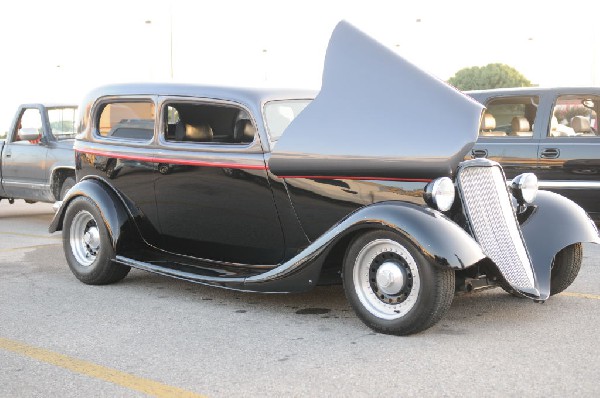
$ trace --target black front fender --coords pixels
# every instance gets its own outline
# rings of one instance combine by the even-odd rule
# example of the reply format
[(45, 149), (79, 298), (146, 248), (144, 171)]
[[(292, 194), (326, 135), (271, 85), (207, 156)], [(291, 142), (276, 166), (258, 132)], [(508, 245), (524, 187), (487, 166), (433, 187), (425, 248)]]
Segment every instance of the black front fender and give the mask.
[(533, 206), (528, 209), (529, 217), (522, 221), (521, 227), (523, 236), (531, 258), (541, 299), (549, 298), (551, 270), (554, 257), (559, 251), (568, 246), (577, 243), (600, 243), (597, 228), (585, 211), (574, 202), (562, 196), (552, 192), (540, 190)]
[(86, 197), (93, 201), (100, 211), (104, 222), (107, 227), (113, 247), (117, 252), (117, 246), (122, 234), (132, 230), (133, 222), (119, 196), (110, 188), (100, 181), (95, 179), (87, 179), (79, 182), (70, 190), (68, 195), (63, 201), (49, 227), (49, 232), (51, 233), (62, 230), (65, 213), (70, 203), (76, 198), (82, 196)]
[(248, 290), (265, 291), (302, 291), (317, 282), (323, 260), (330, 248), (349, 234), (361, 229), (387, 229), (397, 232), (413, 243), (432, 264), (457, 270), (468, 268), (486, 257), (479, 244), (464, 230), (439, 212), (410, 203), (390, 201), (381, 202), (359, 209), (337, 224), (317, 239), (292, 259), (265, 273), (244, 279), (244, 288)]

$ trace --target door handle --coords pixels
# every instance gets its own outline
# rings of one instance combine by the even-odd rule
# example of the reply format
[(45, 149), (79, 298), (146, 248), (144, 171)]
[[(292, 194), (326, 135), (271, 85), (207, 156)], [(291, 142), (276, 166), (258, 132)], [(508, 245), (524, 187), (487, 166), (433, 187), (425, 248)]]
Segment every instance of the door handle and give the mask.
[(547, 159), (555, 159), (559, 157), (560, 156), (560, 152), (559, 149), (553, 148), (545, 148), (541, 153), (541, 157)]
[(472, 157), (475, 158), (483, 158), (487, 157), (488, 153), (489, 152), (485, 149), (475, 149), (473, 150), (472, 151)]
[(6, 157), (9, 158), (10, 158), (12, 154), (11, 151), (6, 151), (5, 154)]

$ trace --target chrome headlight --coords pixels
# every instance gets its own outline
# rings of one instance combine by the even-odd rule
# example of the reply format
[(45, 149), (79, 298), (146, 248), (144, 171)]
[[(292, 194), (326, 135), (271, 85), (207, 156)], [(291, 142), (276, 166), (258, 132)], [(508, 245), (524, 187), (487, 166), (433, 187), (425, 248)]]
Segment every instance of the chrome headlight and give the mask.
[(532, 204), (535, 199), (537, 195), (538, 189), (538, 181), (536, 175), (532, 173), (524, 173), (519, 175), (512, 180), (511, 186), (512, 192), (515, 197), (520, 204)]
[(455, 197), (455, 188), (451, 179), (447, 177), (442, 177), (434, 180), (427, 184), (423, 197), (428, 205), (442, 212), (448, 211), (453, 205)]

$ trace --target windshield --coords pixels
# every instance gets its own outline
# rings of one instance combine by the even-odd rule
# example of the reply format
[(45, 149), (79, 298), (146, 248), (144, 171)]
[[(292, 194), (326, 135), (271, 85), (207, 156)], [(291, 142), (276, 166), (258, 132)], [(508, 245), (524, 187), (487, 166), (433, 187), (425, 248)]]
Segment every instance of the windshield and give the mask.
[(48, 108), (47, 112), (50, 124), (52, 134), (54, 135), (57, 140), (69, 139), (74, 138), (76, 131), (75, 122), (77, 114), (77, 107), (65, 107), (63, 108)]
[(300, 99), (298, 100), (288, 100), (272, 101), (267, 103), (264, 108), (265, 119), (269, 136), (273, 142), (277, 141), (288, 126), (304, 109), (312, 100), (306, 99)]

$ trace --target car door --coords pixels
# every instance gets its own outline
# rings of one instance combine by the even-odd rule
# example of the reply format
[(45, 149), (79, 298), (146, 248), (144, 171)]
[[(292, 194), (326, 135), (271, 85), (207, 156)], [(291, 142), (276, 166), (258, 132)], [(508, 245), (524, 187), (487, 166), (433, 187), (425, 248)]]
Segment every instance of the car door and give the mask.
[(598, 133), (598, 114), (600, 110), (600, 95), (577, 93), (570, 93), (554, 94), (551, 106), (552, 112), (546, 123), (546, 130), (540, 142), (539, 151), (539, 169), (537, 173), (540, 181), (540, 187), (554, 191), (573, 200), (585, 209), (596, 221), (600, 221), (600, 137)]
[(282, 259), (284, 251), (283, 236), (266, 169), (263, 150), (256, 129), (256, 124), (247, 110), (238, 105), (228, 102), (199, 99), (195, 100), (175, 97), (160, 98), (161, 107), (160, 116), (162, 130), (159, 136), (161, 151), (158, 155), (158, 173), (155, 183), (156, 206), (160, 223), (160, 247), (165, 250), (220, 262), (256, 265), (276, 264)]
[(482, 157), (501, 163), (508, 180), (524, 172), (533, 172), (537, 166), (537, 158), (539, 141), (538, 114), (537, 110), (540, 102), (540, 97), (535, 95), (507, 94), (500, 96), (495, 96), (481, 101), (487, 108), (483, 116), (478, 139), (471, 151), (470, 158), (477, 158)]
[[(26, 107), (21, 109), (6, 142), (2, 155), (2, 167), (3, 187), (7, 196), (31, 200), (47, 200), (50, 189), (48, 181), (48, 173), (46, 165), (48, 150), (47, 142), (43, 137), (44, 128), (43, 107)], [(30, 131), (37, 130), (40, 138), (30, 141), (21, 139), (19, 133), (23, 128)]]

